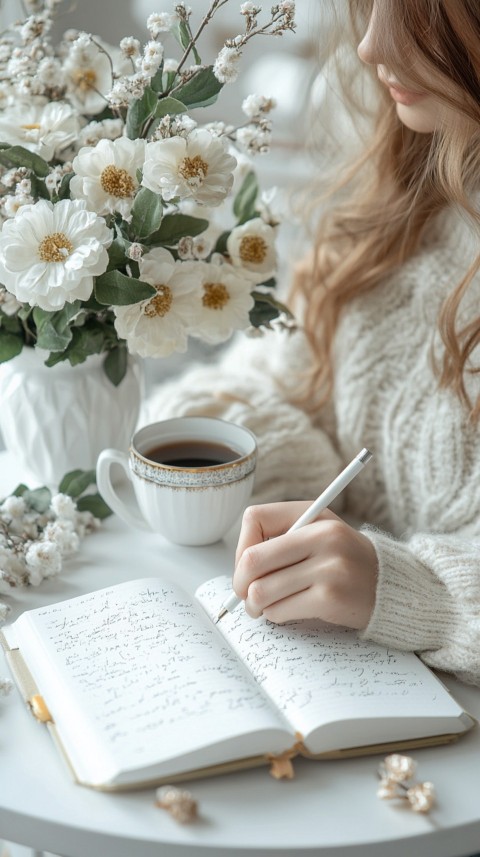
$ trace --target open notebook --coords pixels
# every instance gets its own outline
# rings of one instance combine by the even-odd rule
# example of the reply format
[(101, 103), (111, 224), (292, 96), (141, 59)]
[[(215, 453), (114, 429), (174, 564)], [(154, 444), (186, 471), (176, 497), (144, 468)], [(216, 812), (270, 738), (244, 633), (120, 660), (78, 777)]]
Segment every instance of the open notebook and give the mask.
[(315, 622), (290, 623), (280, 626), (248, 617), (241, 606), (215, 626), (214, 621), (231, 585), (228, 577), (220, 577), (201, 585), (193, 598), (161, 579), (143, 579), (121, 584), (35, 610), (26, 611), (0, 634), (13, 673), (26, 701), (50, 729), (79, 783), (96, 788), (114, 789), (179, 780), (272, 762), (281, 770), (282, 762), (297, 753), (317, 758), (403, 748), (453, 740), (474, 724), (437, 678), (416, 656), (359, 640), (355, 632)]

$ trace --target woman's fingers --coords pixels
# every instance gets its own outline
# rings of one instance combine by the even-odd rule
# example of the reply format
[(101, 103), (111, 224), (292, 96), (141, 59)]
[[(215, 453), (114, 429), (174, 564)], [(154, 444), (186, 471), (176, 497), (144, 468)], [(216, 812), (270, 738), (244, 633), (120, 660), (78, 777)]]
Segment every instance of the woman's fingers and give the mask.
[(252, 507), (245, 515), (237, 553), (237, 561), (233, 583), (236, 594), (244, 600), (247, 613), (254, 619), (263, 614), (270, 621), (280, 622), (312, 617), (355, 628), (364, 628), (368, 623), (375, 601), (377, 570), (377, 557), (371, 541), (362, 533), (354, 529), (329, 510), (325, 510), (317, 520), (292, 532), (287, 532), (309, 504), (294, 502)]
[(264, 613), (267, 608), (293, 595), (310, 587), (312, 579), (312, 571), (308, 560), (273, 572), (257, 578), (249, 585), (245, 605), (246, 612), (253, 618), (257, 618)]
[(248, 507), (243, 515), (242, 525), (236, 552), (236, 565), (246, 549), (252, 545), (261, 543), (287, 532), (310, 504), (306, 501), (294, 501), (252, 506)]

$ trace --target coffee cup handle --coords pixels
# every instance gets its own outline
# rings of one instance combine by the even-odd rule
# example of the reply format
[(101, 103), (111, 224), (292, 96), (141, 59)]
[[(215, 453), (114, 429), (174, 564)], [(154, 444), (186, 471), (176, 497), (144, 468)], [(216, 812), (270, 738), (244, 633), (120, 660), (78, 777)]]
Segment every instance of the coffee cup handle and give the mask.
[(100, 494), (109, 507), (126, 523), (135, 528), (144, 530), (151, 531), (140, 513), (127, 507), (124, 502), (119, 496), (112, 484), (110, 473), (112, 464), (119, 464), (122, 468), (131, 484), (132, 481), (128, 455), (121, 451), (114, 449), (105, 449), (100, 454), (97, 461), (96, 472), (96, 478), (98, 490)]

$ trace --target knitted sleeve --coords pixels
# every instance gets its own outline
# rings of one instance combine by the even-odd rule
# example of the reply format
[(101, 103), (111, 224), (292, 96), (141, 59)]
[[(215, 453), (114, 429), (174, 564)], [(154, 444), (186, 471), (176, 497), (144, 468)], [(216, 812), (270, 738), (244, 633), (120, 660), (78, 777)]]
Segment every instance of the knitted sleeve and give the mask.
[(397, 540), (382, 532), (366, 527), (361, 530), (372, 541), (377, 553), (379, 565), (376, 604), (368, 626), (362, 634), (363, 638), (400, 649), (415, 650), (429, 666), (453, 672), (465, 681), (480, 685), (480, 541), (451, 534), (416, 534), (407, 541)]
[[(258, 456), (252, 502), (262, 503), (291, 499), (313, 499), (337, 474), (342, 466), (334, 442), (324, 429), (317, 427), (306, 413), (288, 400), (288, 393), (276, 381), (276, 376), (282, 373), (274, 338), (269, 335), (258, 342), (250, 340), (230, 349), (217, 364), (190, 369), (180, 378), (157, 387), (145, 403), (142, 416), (144, 423), (184, 415), (198, 415), (219, 417), (248, 427), (257, 436)], [(291, 364), (295, 357), (288, 347), (285, 359)]]

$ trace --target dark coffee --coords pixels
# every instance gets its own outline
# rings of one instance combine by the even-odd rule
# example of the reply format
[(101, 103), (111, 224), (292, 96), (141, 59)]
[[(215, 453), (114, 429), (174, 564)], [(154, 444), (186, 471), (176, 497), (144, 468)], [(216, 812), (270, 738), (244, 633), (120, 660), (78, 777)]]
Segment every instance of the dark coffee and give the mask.
[(229, 447), (219, 443), (197, 440), (186, 440), (161, 444), (143, 453), (144, 457), (154, 462), (182, 468), (201, 468), (215, 466), (233, 461), (240, 458), (241, 454)]

